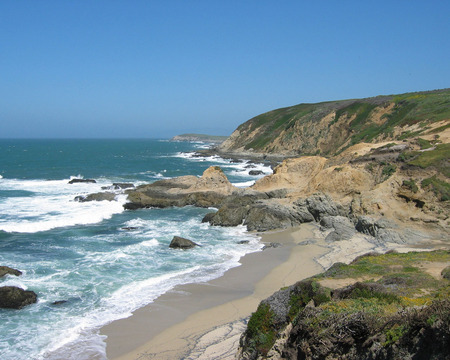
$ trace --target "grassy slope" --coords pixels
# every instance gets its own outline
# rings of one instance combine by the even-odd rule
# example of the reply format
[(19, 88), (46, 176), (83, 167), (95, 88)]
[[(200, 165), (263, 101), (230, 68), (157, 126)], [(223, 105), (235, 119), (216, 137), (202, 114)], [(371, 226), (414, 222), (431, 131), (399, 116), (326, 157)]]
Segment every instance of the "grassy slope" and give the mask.
[[(407, 341), (417, 329), (418, 316), (407, 319), (406, 314), (417, 305), (423, 308), (422, 321), (431, 326), (437, 321), (448, 321), (450, 312), (448, 301), (450, 294), (450, 280), (443, 278), (437, 279), (422, 269), (421, 263), (450, 263), (450, 251), (434, 251), (432, 252), (412, 252), (404, 254), (394, 253), (374, 256), (370, 255), (358, 258), (349, 265), (338, 263), (325, 272), (295, 285), (290, 289), (289, 298), (288, 320), (294, 324), (294, 331), (301, 331), (304, 339), (308, 338), (311, 346), (322, 343), (333, 343), (336, 339), (336, 326), (348, 326), (351, 331), (347, 336), (354, 337), (349, 343), (376, 336), (382, 346), (386, 348)], [(277, 323), (275, 315), (268, 303), (261, 303), (257, 310), (250, 318), (243, 343), (247, 351), (255, 351), (264, 356), (275, 342), (277, 333), (285, 327), (288, 323)], [(320, 281), (326, 279), (367, 279), (365, 282), (338, 296), (331, 296), (332, 290), (320, 286)], [(314, 311), (305, 307), (312, 299), (315, 305)], [(351, 328), (357, 325), (360, 329)], [(441, 301), (447, 301), (442, 306)], [(435, 311), (435, 306), (441, 310)], [(350, 321), (357, 321), (356, 325)], [(360, 334), (354, 333), (361, 330)]]
[[(238, 127), (241, 136), (236, 139), (236, 148), (240, 146), (257, 151), (271, 152), (271, 145), (277, 138), (287, 144), (291, 138), (303, 135), (296, 133), (300, 127), (313, 128), (326, 116), (334, 113), (334, 117), (330, 117), (327, 129), (323, 129), (316, 141), (327, 135), (327, 131), (331, 131), (333, 126), (351, 119), (350, 123), (344, 125), (348, 132), (344, 138), (334, 143), (328, 152), (332, 156), (344, 143), (349, 146), (363, 141), (368, 142), (378, 138), (395, 139), (407, 138), (419, 135), (426, 130), (427, 124), (445, 119), (450, 119), (450, 89), (427, 92), (409, 93), (400, 95), (384, 96), (364, 99), (346, 100), (313, 104), (301, 104), (290, 107), (278, 109), (255, 117)], [(394, 135), (394, 128), (420, 123), (420, 129), (415, 132), (405, 132)], [(375, 123), (373, 117), (375, 111), (389, 106), (393, 105), (392, 110), (381, 119), (381, 123)], [(250, 138), (250, 134), (258, 133), (256, 137)], [(313, 153), (321, 150), (317, 147), (316, 151), (309, 151)], [(298, 153), (302, 155), (300, 148)]]

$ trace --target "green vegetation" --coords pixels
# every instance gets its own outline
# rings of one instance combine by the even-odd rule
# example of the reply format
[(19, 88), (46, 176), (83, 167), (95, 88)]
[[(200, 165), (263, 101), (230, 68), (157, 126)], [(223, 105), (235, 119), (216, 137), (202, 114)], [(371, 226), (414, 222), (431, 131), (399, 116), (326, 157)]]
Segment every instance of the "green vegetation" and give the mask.
[[(345, 144), (345, 148), (363, 141), (368, 142), (378, 139), (387, 139), (400, 140), (419, 136), (429, 129), (429, 124), (446, 119), (450, 119), (450, 89), (418, 93), (410, 93), (393, 96), (385, 96), (363, 99), (335, 101), (312, 104), (302, 104), (274, 110), (255, 117), (238, 127), (241, 136), (235, 140), (236, 148), (241, 147), (267, 152), (274, 151), (271, 145), (277, 139), (281, 146), (287, 145), (302, 154), (308, 153), (313, 154), (318, 150), (319, 139), (330, 137), (322, 152), (328, 154), (333, 154)], [(394, 136), (394, 129), (419, 123), (419, 128), (413, 131), (405, 129), (400, 135)], [(419, 140), (423, 149), (430, 145), (423, 140)], [(325, 124), (321, 121), (327, 116), (331, 119)], [(442, 125), (440, 131), (446, 128), (450, 125)], [(384, 116), (376, 115), (384, 113)]]
[(448, 161), (449, 156), (450, 152), (450, 144), (441, 144), (436, 146), (434, 150), (416, 153), (416, 157), (408, 162), (409, 164), (421, 167), (421, 168), (425, 169), (429, 167), (433, 167), (435, 168), (447, 177), (450, 177), (450, 167)]
[(415, 182), (414, 179), (410, 179), (412, 180), (404, 180), (402, 184), (402, 186), (408, 189), (414, 193), (417, 193), (418, 191), (418, 187)]
[(384, 165), (382, 169), (382, 174), (384, 178), (384, 180), (388, 179), (391, 176), (396, 172), (396, 166), (392, 164), (386, 164), (388, 165)]
[(258, 307), (257, 311), (253, 313), (249, 321), (247, 326), (246, 335), (252, 341), (247, 345), (250, 347), (261, 353), (266, 354), (270, 349), (275, 341), (276, 336), (276, 332), (273, 323), (273, 319), (274, 315), (269, 306), (269, 305), (261, 303)]
[(417, 142), (422, 150), (431, 148), (433, 146), (430, 141), (423, 139), (419, 138), (418, 137)]
[(421, 187), (424, 189), (431, 188), (437, 197), (438, 196), (441, 201), (446, 201), (450, 200), (450, 184), (447, 182), (439, 179), (434, 176), (429, 178), (425, 179), (421, 182)]
[[(422, 328), (448, 323), (450, 316), (450, 280), (444, 276), (450, 272), (450, 266), (442, 271), (443, 277), (438, 279), (430, 275), (423, 266), (429, 263), (450, 263), (450, 251), (439, 250), (429, 252), (389, 253), (380, 255), (373, 253), (359, 257), (349, 264), (337, 263), (325, 272), (286, 288), (273, 300), (261, 303), (256, 312), (251, 316), (243, 343), (244, 348), (250, 353), (265, 356), (273, 345), (279, 332), (291, 321), (294, 326), (293, 330), (301, 341), (308, 341), (309, 346), (322, 346), (319, 344), (329, 344), (326, 351), (342, 345), (342, 339), (348, 339), (350, 345), (359, 342), (361, 347), (368, 338), (377, 339), (382, 347), (405, 346), (419, 333)], [(320, 285), (321, 280), (345, 279), (368, 279), (333, 291)], [(286, 321), (281, 315), (275, 316), (271, 309), (272, 303), (280, 310), (280, 299), (285, 299), (288, 294)], [(312, 307), (307, 305), (313, 303)]]

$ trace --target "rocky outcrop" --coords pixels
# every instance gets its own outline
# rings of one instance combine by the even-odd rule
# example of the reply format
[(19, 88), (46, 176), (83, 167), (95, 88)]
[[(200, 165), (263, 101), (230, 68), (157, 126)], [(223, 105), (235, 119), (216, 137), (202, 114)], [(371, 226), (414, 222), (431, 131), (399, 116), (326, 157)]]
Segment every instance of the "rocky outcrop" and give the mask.
[(32, 291), (28, 291), (17, 287), (11, 286), (0, 287), (0, 308), (5, 308), (20, 309), (26, 306), (37, 302), (37, 295)]
[[(300, 199), (293, 203), (285, 200), (283, 195), (287, 192), (279, 190), (267, 193), (262, 192), (250, 191), (248, 193), (242, 192), (228, 198), (216, 213), (207, 215), (204, 219), (211, 223), (211, 225), (230, 226), (236, 226), (242, 224), (246, 225), (249, 231), (264, 231), (276, 229), (292, 227), (307, 222), (318, 221), (325, 216), (335, 216), (347, 213), (343, 206), (336, 204), (327, 196), (323, 194), (315, 194), (305, 199)], [(269, 197), (269, 195), (278, 195), (281, 197)]]
[(68, 184), (85, 183), (96, 183), (96, 180), (92, 179), (88, 179), (74, 178), (75, 179), (71, 179), (68, 183)]
[(0, 266), (0, 278), (6, 275), (11, 275), (18, 276), (22, 275), (22, 272), (16, 269), (11, 268), (7, 266)]
[(360, 216), (357, 221), (356, 226), (356, 230), (362, 233), (373, 236), (379, 241), (384, 243), (391, 242), (398, 243), (402, 243), (406, 242), (403, 235), (399, 232), (395, 230), (397, 226), (391, 221), (384, 219), (374, 220), (373, 218), (366, 216)]
[(75, 197), (74, 200), (77, 201), (81, 202), (98, 201), (114, 201), (116, 196), (116, 194), (109, 192), (98, 192), (100, 193), (95, 193), (87, 195), (80, 195)]
[(131, 183), (114, 183), (110, 186), (102, 186), (102, 190), (119, 190), (133, 188), (135, 187), (135, 185)]
[(355, 226), (350, 220), (349, 218), (341, 216), (326, 216), (321, 219), (320, 224), (325, 230), (332, 229), (332, 231), (327, 235), (325, 239), (327, 242), (331, 242), (343, 240), (347, 240), (351, 239), (356, 232)]
[(188, 239), (177, 236), (174, 236), (169, 246), (170, 248), (177, 249), (189, 249), (199, 245), (192, 241)]
[(201, 207), (217, 207), (221, 205), (225, 198), (237, 189), (230, 183), (221, 169), (216, 165), (205, 170), (203, 174), (200, 178), (193, 176), (183, 176), (177, 178), (157, 181), (151, 184), (138, 186), (135, 190), (127, 190), (128, 201), (125, 205), (125, 209), (133, 209), (153, 207), (161, 208), (174, 206), (179, 207), (189, 205), (193, 205)]

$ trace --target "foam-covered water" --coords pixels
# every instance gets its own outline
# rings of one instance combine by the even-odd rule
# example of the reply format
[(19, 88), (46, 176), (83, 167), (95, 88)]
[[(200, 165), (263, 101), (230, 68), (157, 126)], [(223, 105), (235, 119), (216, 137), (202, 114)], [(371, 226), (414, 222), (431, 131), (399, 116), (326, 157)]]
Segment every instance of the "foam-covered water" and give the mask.
[[(244, 254), (259, 250), (261, 246), (257, 237), (247, 233), (243, 227), (229, 228), (213, 227), (200, 221), (211, 210), (194, 207), (124, 211), (122, 206), (126, 200), (121, 190), (116, 190), (115, 201), (77, 202), (74, 197), (99, 191), (115, 182), (129, 182), (136, 185), (181, 175), (200, 175), (210, 165), (220, 165), (235, 185), (250, 184), (260, 176), (248, 176), (248, 162), (235, 163), (216, 157), (194, 157), (191, 152), (205, 144), (175, 143), (151, 140), (0, 140), (0, 263), (20, 270), (24, 273), (21, 277), (9, 276), (0, 279), (0, 286), (16, 286), (35, 291), (38, 295), (38, 303), (19, 310), (0, 309), (0, 353), (2, 359), (105, 359), (105, 340), (99, 333), (100, 327), (114, 320), (130, 316), (133, 311), (151, 302), (159, 296), (180, 284), (207, 281), (222, 275), (227, 269), (239, 265), (239, 260)], [(168, 246), (174, 235), (190, 238), (202, 246), (188, 251), (170, 250)], [(68, 183), (73, 176), (96, 179), (97, 183)], [(258, 165), (265, 173), (271, 170)], [(236, 244), (242, 240), (249, 240), (244, 244)]]

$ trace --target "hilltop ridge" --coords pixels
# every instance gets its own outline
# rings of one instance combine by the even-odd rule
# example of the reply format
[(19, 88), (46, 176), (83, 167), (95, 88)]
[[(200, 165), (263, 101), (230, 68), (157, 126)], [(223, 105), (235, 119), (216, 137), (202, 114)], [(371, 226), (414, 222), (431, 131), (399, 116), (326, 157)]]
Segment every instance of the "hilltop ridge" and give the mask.
[[(435, 128), (430, 129), (431, 125), (441, 121), (450, 119), (450, 89), (439, 90), (373, 97), (369, 98), (322, 102), (313, 104), (301, 104), (273, 110), (255, 117), (242, 124), (218, 147), (218, 151), (224, 153), (261, 154), (275, 154), (287, 156), (317, 155), (330, 156), (336, 155), (353, 145), (363, 142), (372, 143), (387, 141), (410, 139), (414, 137), (431, 134)], [(444, 126), (449, 126), (447, 122)]]

